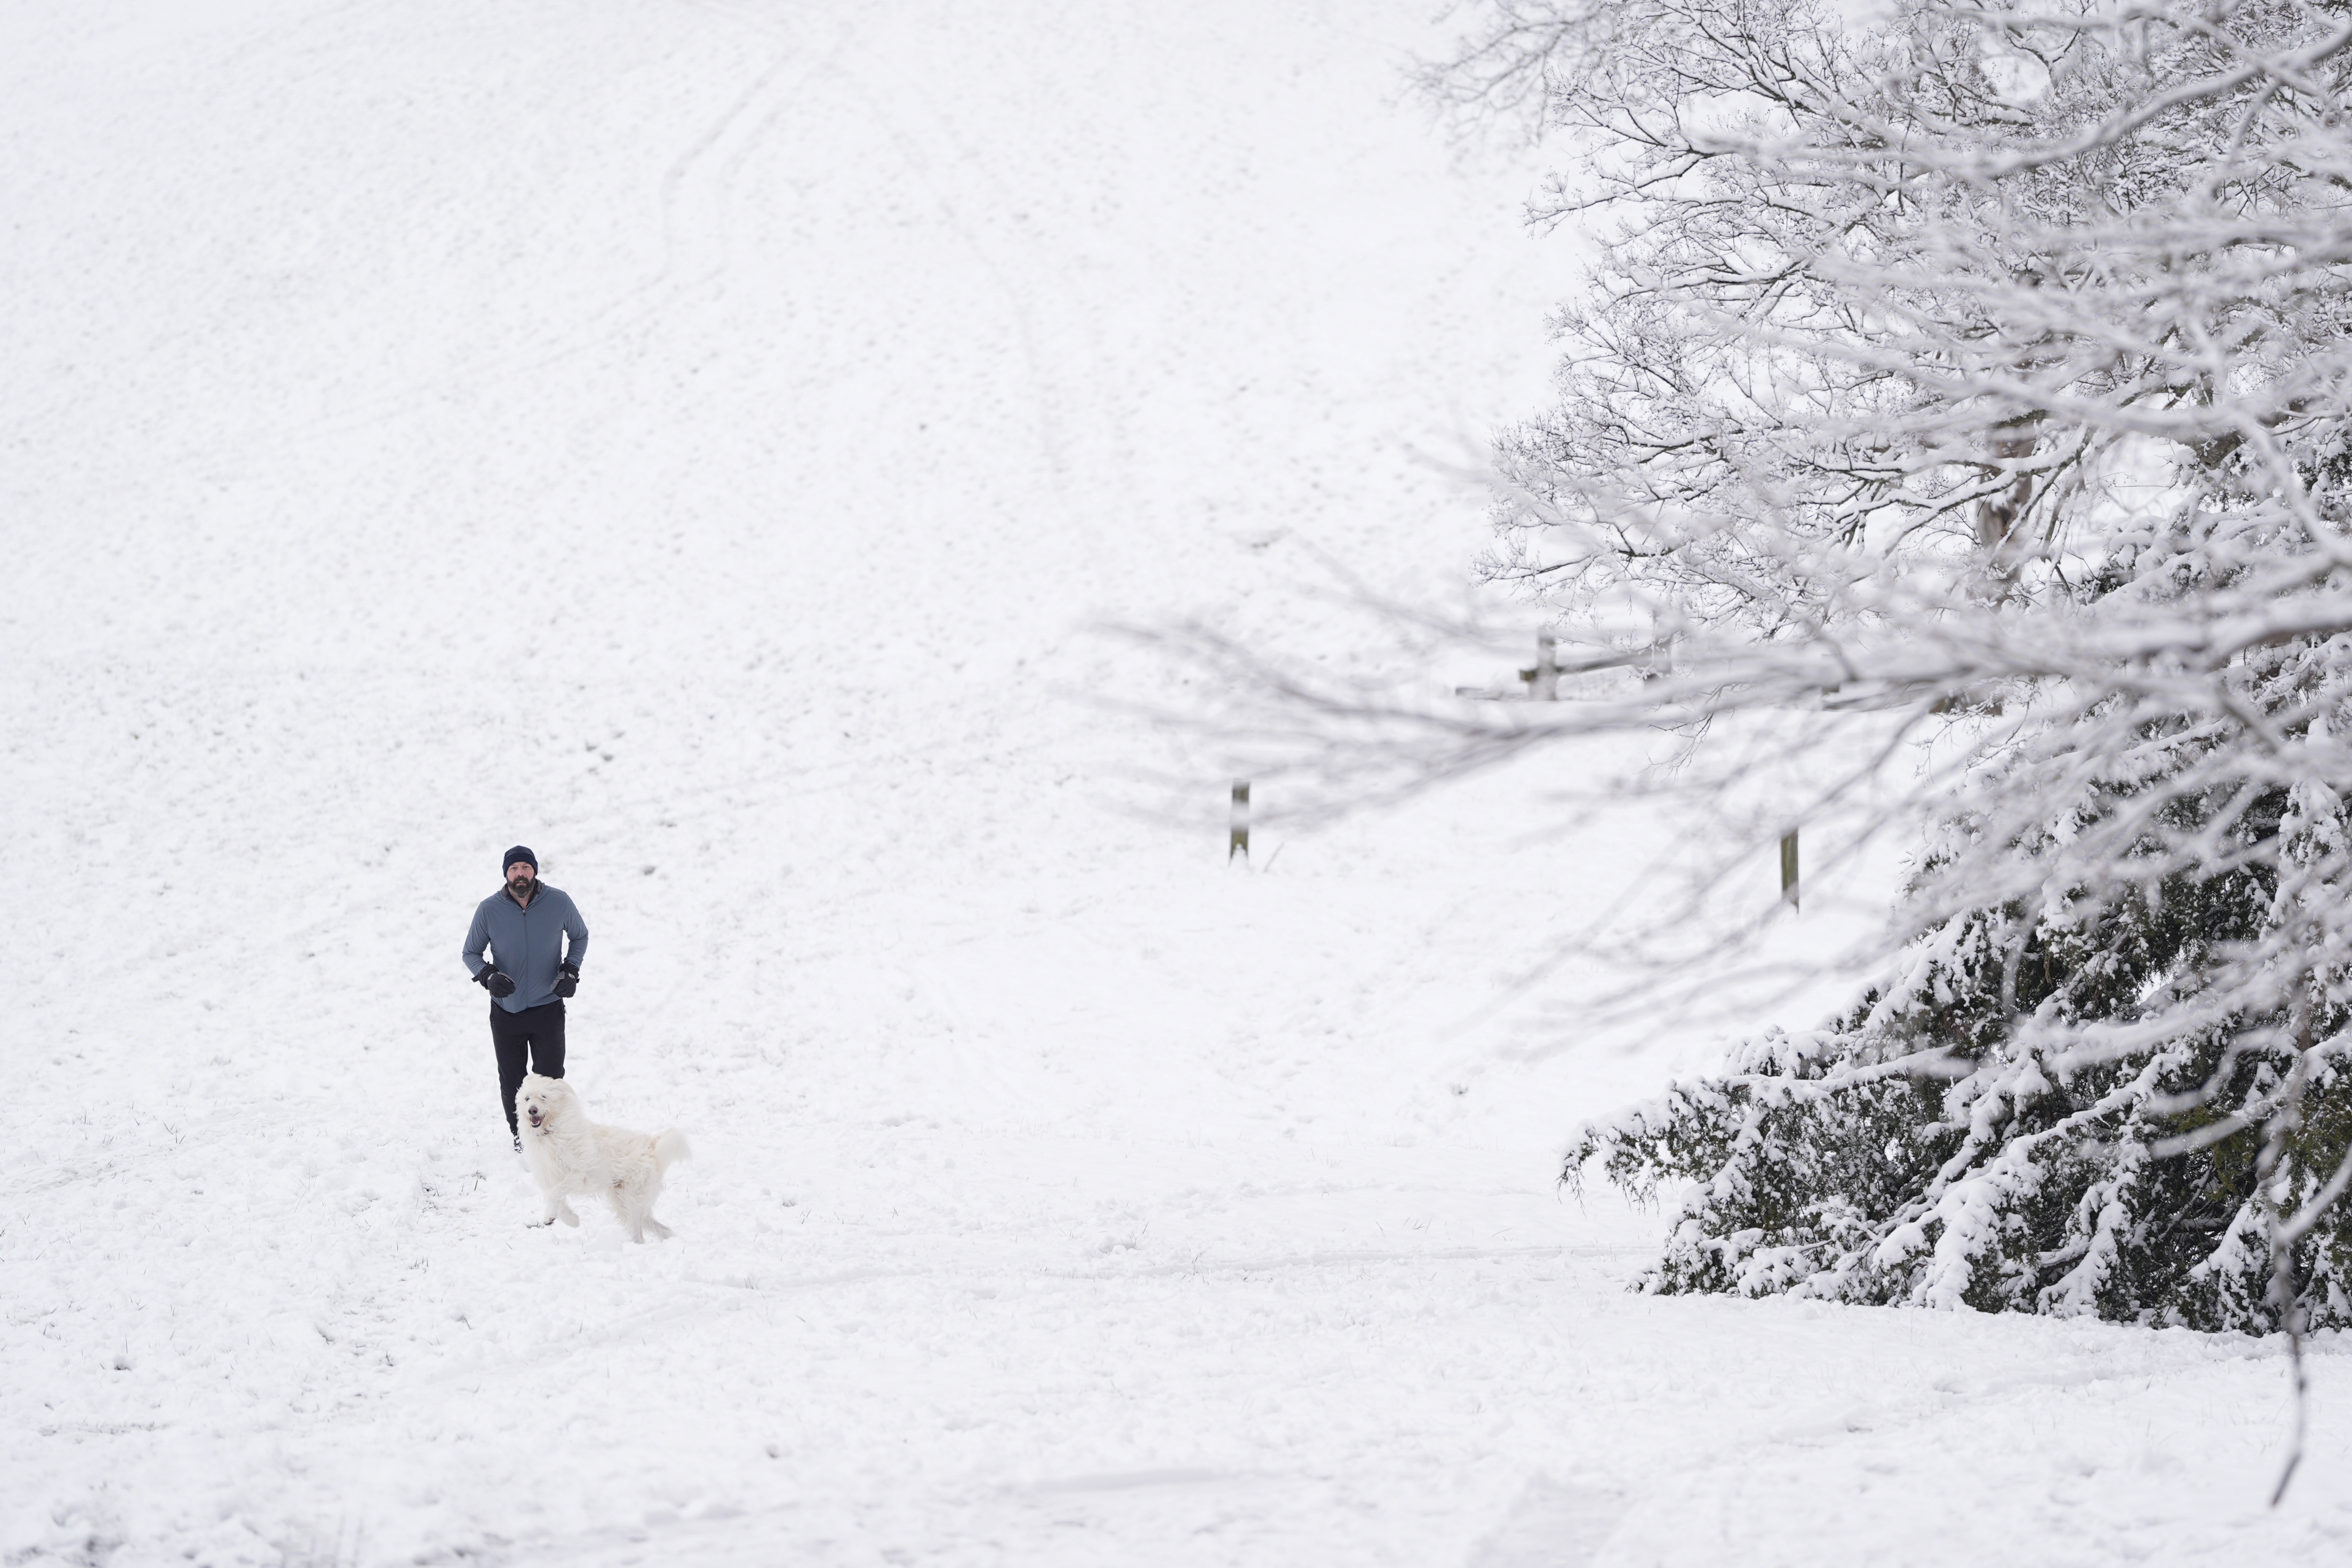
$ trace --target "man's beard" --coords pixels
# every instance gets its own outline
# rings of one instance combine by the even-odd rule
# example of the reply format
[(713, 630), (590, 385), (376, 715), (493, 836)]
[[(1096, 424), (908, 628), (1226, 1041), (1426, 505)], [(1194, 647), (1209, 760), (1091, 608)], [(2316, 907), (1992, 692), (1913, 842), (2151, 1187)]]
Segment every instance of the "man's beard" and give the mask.
[(534, 886), (534, 879), (514, 878), (509, 879), (509, 890), (519, 896), (529, 896)]

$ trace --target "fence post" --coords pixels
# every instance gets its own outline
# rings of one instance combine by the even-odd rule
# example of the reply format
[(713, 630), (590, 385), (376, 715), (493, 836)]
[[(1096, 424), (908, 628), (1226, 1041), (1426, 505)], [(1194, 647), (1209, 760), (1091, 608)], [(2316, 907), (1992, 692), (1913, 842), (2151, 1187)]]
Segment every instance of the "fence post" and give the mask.
[(1799, 831), (1792, 828), (1780, 838), (1781, 900), (1794, 909), (1800, 908), (1800, 892)]
[(1557, 701), (1559, 672), (1557, 662), (1555, 636), (1547, 632), (1538, 634), (1537, 659), (1533, 668), (1518, 671), (1519, 677), (1528, 686), (1528, 696), (1531, 700)]
[(1232, 805), (1228, 858), (1229, 865), (1237, 855), (1245, 864), (1249, 858), (1250, 784), (1247, 780), (1234, 781), (1231, 793)]

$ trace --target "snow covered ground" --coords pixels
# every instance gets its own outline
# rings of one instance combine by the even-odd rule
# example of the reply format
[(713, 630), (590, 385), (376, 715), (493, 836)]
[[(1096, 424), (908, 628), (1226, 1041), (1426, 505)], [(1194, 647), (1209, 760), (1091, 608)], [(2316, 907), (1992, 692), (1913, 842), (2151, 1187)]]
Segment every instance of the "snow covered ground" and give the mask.
[[(1492, 153), (1457, 163), (1397, 95), (1402, 53), (1438, 43), (1420, 1), (656, 0), (20, 0), (0, 12), (1, 716), (7, 741), (0, 853), (0, 1562), (291, 1563), (1612, 1564), (2343, 1562), (2352, 1558), (2352, 1379), (2339, 1344), (2318, 1347), (2313, 1455), (2287, 1506), (2263, 1509), (2289, 1421), (2275, 1346), (2088, 1325), (1627, 1295), (1656, 1219), (1555, 1191), (1553, 1154), (1577, 1120), (1650, 1087), (1690, 1038), (1580, 1034), (1575, 964), (1533, 997), (1510, 984), (1665, 846), (1638, 820), (1540, 840), (1545, 778), (1532, 770), (1314, 834), (1261, 833), (1255, 870), (1224, 866), (1215, 779), (1190, 821), (1139, 817), (1132, 773), (1166, 748), (1093, 699), (1151, 695), (1090, 623), (1209, 609), (1311, 640), (1294, 587), (1321, 552), (1396, 587), (1446, 581), (1476, 542), (1478, 502), (1432, 463), (1535, 397), (1563, 255), (1514, 226), (1528, 172)], [(660, 1208), (678, 1238), (635, 1248), (604, 1214), (545, 1233), (499, 1121), (483, 1005), (457, 957), (467, 916), (520, 839), (594, 930), (572, 1029), (571, 1078), (599, 1118), (693, 1138)]]

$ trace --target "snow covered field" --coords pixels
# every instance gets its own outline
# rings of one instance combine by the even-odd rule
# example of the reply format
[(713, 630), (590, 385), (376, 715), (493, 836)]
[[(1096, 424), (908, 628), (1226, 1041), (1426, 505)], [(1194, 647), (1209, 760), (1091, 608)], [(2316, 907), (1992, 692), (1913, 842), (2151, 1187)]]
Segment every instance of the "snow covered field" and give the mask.
[[(2174, 1331), (1625, 1294), (1656, 1219), (1554, 1189), (1554, 1152), (1576, 1121), (1652, 1086), (1689, 1037), (1580, 1037), (1573, 964), (1537, 997), (1510, 983), (1665, 847), (1639, 823), (1531, 841), (1548, 809), (1533, 770), (1313, 834), (1261, 833), (1255, 871), (1224, 866), (1216, 779), (1190, 822), (1139, 817), (1132, 773), (1166, 748), (1088, 697), (1141, 697), (1139, 667), (1087, 626), (1206, 608), (1311, 637), (1291, 587), (1325, 552), (1391, 587), (1446, 582), (1477, 542), (1478, 501), (1431, 463), (1534, 399), (1565, 257), (1515, 227), (1528, 168), (1450, 154), (1398, 94), (1402, 55), (1443, 41), (1420, 0), (952, 5), (940, 1), (21, 0), (0, 12), (1, 717), (7, 741), (0, 858), (0, 1562), (263, 1563), (1774, 1564), (2352, 1562), (2352, 1377), (2339, 1343), (2317, 1346), (2313, 1452), (2286, 1506), (2263, 1509), (2290, 1421), (2278, 1349)], [(569, 1074), (599, 1119), (692, 1137), (660, 1208), (677, 1240), (629, 1247), (605, 1214), (545, 1233), (498, 1116), (483, 1003), (457, 956), (467, 917), (520, 839), (593, 929)]]

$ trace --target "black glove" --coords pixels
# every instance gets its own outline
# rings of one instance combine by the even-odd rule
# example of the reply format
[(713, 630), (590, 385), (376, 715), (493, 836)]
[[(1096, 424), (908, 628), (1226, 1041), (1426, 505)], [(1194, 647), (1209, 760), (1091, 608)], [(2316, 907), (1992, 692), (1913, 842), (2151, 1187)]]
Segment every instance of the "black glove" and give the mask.
[(561, 966), (559, 975), (552, 987), (554, 995), (560, 998), (569, 998), (576, 994), (579, 977), (577, 967), (567, 963)]
[(487, 967), (476, 976), (477, 983), (484, 986), (494, 998), (503, 998), (513, 994), (517, 987), (512, 978), (493, 967)]

